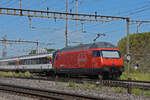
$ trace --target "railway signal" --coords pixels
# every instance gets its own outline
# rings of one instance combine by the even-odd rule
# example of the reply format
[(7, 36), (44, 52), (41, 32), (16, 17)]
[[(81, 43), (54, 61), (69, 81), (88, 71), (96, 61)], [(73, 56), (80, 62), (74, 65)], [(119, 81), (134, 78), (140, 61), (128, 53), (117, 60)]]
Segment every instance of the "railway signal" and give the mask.
[(127, 54), (126, 57), (127, 62), (129, 62), (131, 59), (131, 55), (129, 54)]

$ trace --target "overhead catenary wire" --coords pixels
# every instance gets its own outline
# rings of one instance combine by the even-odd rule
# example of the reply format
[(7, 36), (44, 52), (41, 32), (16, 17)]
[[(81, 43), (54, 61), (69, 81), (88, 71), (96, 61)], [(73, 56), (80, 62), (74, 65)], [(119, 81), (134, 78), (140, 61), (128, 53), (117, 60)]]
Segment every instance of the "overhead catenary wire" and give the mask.
[(129, 13), (131, 15), (129, 16), (139, 13), (146, 11), (150, 9), (150, 7), (146, 7), (148, 8), (141, 9), (137, 11)]
[(131, 16), (130, 15), (139, 11), (144, 10), (148, 8), (149, 8), (149, 6), (150, 4), (145, 4), (139, 7), (128, 10), (117, 13), (115, 14), (120, 15), (124, 15), (129, 16), (127, 15)]
[(5, 5), (5, 6), (9, 7), (15, 5), (13, 4), (17, 4), (17, 0), (10, 0), (12, 1)]
[(5, 6), (7, 4), (11, 1), (14, 1), (12, 0), (4, 0), (6, 1), (2, 0), (5, 2), (0, 2), (1, 7), (2, 6)]
[[(40, 0), (40, 2), (33, 2), (29, 4), (27, 3), (29, 2), (24, 2), (25, 7), (24, 5), (24, 7), (27, 8), (31, 7), (30, 8), (32, 7), (32, 9), (40, 8), (44, 8), (45, 7), (41, 7), (45, 4), (49, 4), (47, 2), (49, 1), (47, 0)], [(45, 6), (46, 9), (47, 6)]]
[(40, 7), (43, 6), (47, 1), (48, 3), (48, 0), (44, 0), (40, 2), (39, 3), (34, 5), (34, 6), (38, 7), (36, 6)]

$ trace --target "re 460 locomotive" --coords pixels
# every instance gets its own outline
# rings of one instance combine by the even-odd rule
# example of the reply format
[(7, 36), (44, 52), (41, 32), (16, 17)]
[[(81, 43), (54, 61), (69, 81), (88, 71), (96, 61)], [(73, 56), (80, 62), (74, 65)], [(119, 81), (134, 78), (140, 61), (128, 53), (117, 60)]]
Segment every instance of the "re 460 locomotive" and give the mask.
[(56, 51), (53, 55), (53, 67), (56, 74), (61, 74), (80, 75), (97, 76), (101, 76), (104, 78), (109, 78), (114, 79), (120, 76), (122, 73), (124, 69), (123, 64), (123, 60), (120, 53), (119, 49), (118, 49), (113, 45), (107, 42), (97, 42), (99, 43), (86, 44), (78, 46), (70, 47), (66, 48)]

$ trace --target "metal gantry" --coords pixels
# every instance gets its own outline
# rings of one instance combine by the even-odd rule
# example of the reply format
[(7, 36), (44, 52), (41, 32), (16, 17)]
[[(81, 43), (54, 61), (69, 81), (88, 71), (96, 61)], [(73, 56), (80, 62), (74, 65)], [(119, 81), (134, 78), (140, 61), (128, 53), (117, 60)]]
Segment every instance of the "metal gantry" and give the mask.
[(36, 41), (27, 41), (13, 40), (6, 40), (6, 38), (2, 40), (0, 40), (0, 44), (3, 44), (4, 45), (3, 49), (4, 48), (2, 51), (2, 54), (3, 58), (6, 57), (7, 52), (6, 51), (6, 44), (36, 44), (37, 45), (36, 50), (37, 48), (37, 54), (38, 52), (39, 42), (38, 41), (34, 42)]
[(47, 18), (62, 19), (69, 20), (73, 20), (88, 21), (102, 21), (106, 22), (116, 20), (126, 20), (126, 17), (122, 17), (108, 16), (95, 15), (89, 14), (81, 14), (71, 13), (55, 12), (47, 11), (31, 10), (22, 9), (6, 8), (0, 8), (0, 15), (8, 15), (23, 16), (34, 17)]
[(140, 33), (139, 32), (139, 29), (142, 24), (150, 23), (150, 21), (144, 21), (136, 20), (132, 20), (131, 19), (130, 24), (137, 24), (136, 30), (136, 34)]

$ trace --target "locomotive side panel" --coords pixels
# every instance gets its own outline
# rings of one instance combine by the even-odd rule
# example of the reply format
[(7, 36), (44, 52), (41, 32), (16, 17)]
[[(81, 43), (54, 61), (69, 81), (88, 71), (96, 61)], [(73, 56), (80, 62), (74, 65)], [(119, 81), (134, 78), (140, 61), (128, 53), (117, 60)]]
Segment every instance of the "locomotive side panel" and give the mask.
[(61, 53), (57, 53), (57, 58), (54, 63), (54, 66), (58, 74), (59, 73), (64, 73), (69, 74), (67, 73), (82, 74), (89, 74), (89, 69), (91, 69), (91, 65), (92, 65), (91, 63), (92, 55), (91, 51), (86, 50), (82, 50), (82, 51), (69, 52)]
[[(71, 74), (82, 75), (80, 74), (87, 75), (99, 75), (99, 74), (107, 76), (107, 75), (110, 76), (110, 75), (118, 77), (119, 76), (120, 76), (123, 71), (123, 59), (121, 57), (120, 53), (118, 49), (110, 48), (97, 48), (95, 49), (81, 50), (77, 51), (67, 52), (63, 52), (57, 53), (57, 59), (54, 64), (56, 72), (59, 74)], [(112, 75), (113, 74), (115, 75)]]

